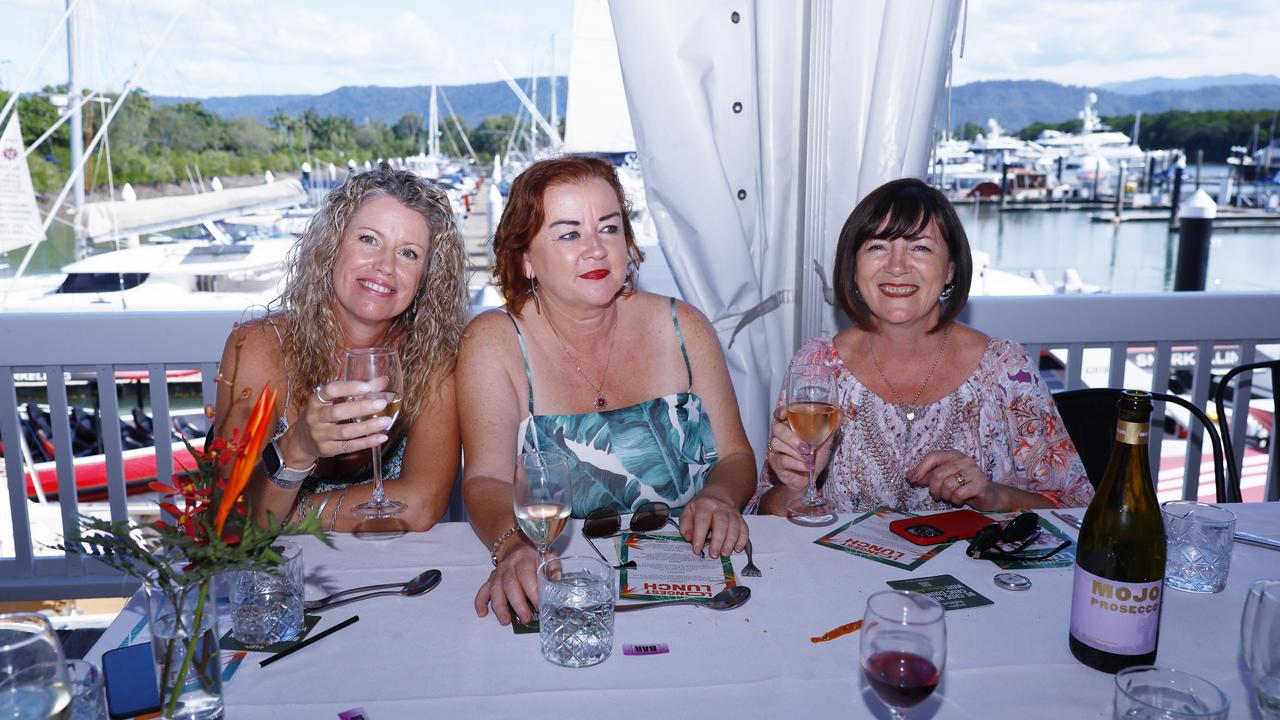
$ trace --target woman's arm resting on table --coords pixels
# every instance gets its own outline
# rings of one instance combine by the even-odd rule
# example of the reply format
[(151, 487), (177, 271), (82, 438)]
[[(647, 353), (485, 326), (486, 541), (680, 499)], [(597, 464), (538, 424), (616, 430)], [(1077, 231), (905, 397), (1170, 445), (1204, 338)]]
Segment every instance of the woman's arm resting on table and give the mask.
[(706, 317), (686, 303), (677, 302), (677, 313), (692, 367), (694, 392), (701, 397), (710, 418), (719, 458), (704, 487), (685, 507), (681, 522), (684, 537), (691, 542), (693, 553), (701, 553), (704, 547), (714, 556), (724, 556), (744, 548), (748, 538), (748, 528), (741, 512), (755, 489), (755, 459), (743, 427), (733, 386), (718, 338)]
[(933, 497), (958, 506), (967, 504), (980, 511), (1006, 511), (1018, 509), (1052, 508), (1058, 505), (1046, 496), (1000, 483), (992, 482), (980, 468), (974, 458), (954, 450), (942, 450), (928, 453), (917, 466), (908, 472), (907, 481), (917, 485), (927, 485)]
[[(457, 367), (458, 408), (465, 459), (463, 498), (473, 528), (486, 549), (490, 549), (516, 524), (512, 503), (518, 427), (528, 401), (513, 383), (508, 360), (521, 358), (511, 322), (502, 312), (490, 311), (477, 316), (468, 326), (461, 344)], [(508, 534), (497, 549), (498, 564), (475, 596), (476, 615), (484, 617), (491, 608), (502, 626), (511, 623), (512, 609), (522, 621), (529, 621), (537, 605), (536, 552), (519, 531)], [(524, 383), (523, 366), (518, 375)]]

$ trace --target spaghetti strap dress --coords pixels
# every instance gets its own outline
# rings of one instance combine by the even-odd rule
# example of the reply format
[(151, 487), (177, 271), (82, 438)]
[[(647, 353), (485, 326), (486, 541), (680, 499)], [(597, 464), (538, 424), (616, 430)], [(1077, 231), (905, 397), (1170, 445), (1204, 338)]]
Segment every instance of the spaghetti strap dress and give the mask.
[(519, 424), (519, 451), (559, 452), (568, 457), (573, 489), (573, 517), (582, 518), (595, 509), (606, 507), (628, 514), (647, 501), (661, 501), (670, 505), (675, 515), (701, 490), (718, 458), (711, 424), (700, 397), (692, 391), (692, 369), (676, 313), (675, 299), (671, 299), (671, 318), (685, 363), (688, 390), (613, 409), (566, 415), (535, 415), (533, 380), (525, 340), (514, 318), (507, 313), (516, 329), (529, 386), (529, 415)]

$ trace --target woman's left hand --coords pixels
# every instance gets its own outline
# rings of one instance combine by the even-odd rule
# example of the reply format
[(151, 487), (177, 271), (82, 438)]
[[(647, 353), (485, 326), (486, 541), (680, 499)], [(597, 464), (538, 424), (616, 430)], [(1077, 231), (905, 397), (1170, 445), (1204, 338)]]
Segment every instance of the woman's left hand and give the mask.
[(714, 557), (721, 557), (743, 550), (747, 542), (749, 530), (745, 519), (731, 504), (717, 497), (709, 495), (705, 490), (687, 503), (680, 518), (681, 533), (691, 543), (693, 552), (700, 555), (705, 549)]
[(978, 510), (993, 510), (998, 506), (997, 496), (999, 486), (989, 480), (974, 458), (954, 450), (939, 450), (927, 454), (918, 465), (907, 473), (907, 481), (916, 485), (927, 485), (932, 496), (957, 506), (968, 504)]

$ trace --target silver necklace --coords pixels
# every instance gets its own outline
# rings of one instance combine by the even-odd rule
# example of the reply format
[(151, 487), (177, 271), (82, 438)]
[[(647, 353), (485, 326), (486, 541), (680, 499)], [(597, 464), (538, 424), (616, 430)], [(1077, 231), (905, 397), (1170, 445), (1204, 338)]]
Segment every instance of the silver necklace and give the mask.
[(597, 410), (602, 410), (608, 407), (608, 401), (601, 391), (606, 381), (611, 361), (616, 327), (618, 320), (618, 311), (615, 305), (615, 315), (609, 331), (609, 349), (603, 374), (599, 383), (593, 383), (583, 369), (559, 333), (549, 314), (545, 314), (546, 319), (562, 349), (570, 360), (580, 377), (593, 389), (595, 396), (593, 403)]
[(892, 394), (895, 402), (904, 413), (904, 418), (909, 432), (911, 425), (922, 410), (919, 401), (928, 385), (945, 350), (949, 336), (950, 325), (944, 331), (942, 342), (924, 381), (910, 403), (904, 403), (901, 397), (887, 377), (878, 361), (869, 333), (867, 343), (875, 367), (879, 375)]

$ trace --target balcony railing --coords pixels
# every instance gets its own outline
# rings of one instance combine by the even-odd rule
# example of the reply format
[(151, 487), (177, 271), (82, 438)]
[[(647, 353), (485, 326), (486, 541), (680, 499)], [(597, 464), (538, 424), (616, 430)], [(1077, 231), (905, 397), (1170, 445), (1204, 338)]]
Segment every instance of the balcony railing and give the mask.
[[(118, 371), (142, 372), (148, 380), (153, 426), (163, 440), (171, 419), (172, 370), (199, 370), (199, 396), (204, 404), (214, 403), (218, 363), (226, 336), (240, 314), (223, 312), (177, 313), (108, 313), (92, 314), (0, 314), (0, 437), (4, 442), (4, 470), (7, 477), (8, 513), (0, 512), (0, 595), (17, 599), (119, 595), (132, 589), (131, 583), (108, 568), (74, 554), (52, 551), (32, 526), (54, 524), (58, 536), (77, 525), (80, 507), (76, 499), (71, 430), (68, 426), (68, 377), (97, 379), (102, 389), (113, 387)], [(1136, 375), (1129, 359), (1131, 350), (1140, 349), (1149, 371), (1149, 389), (1161, 390), (1172, 369), (1194, 349), (1197, 359), (1228, 352), (1233, 365), (1255, 360), (1259, 346), (1280, 343), (1280, 293), (1189, 293), (1181, 294), (973, 298), (961, 320), (987, 333), (1016, 340), (1035, 352), (1052, 349), (1063, 361), (1061, 384), (1069, 389), (1091, 385), (1123, 386)], [(47, 408), (52, 419), (56, 477), (42, 477), (44, 488), (57, 488), (58, 506), (28, 501), (21, 438), (17, 389), (21, 378), (41, 374), (47, 381)], [(113, 520), (128, 519), (119, 403), (115, 392), (100, 392), (100, 419), (106, 459), (107, 507)], [(1197, 497), (1201, 483), (1202, 449), (1198, 430), (1191, 430), (1185, 453), (1182, 497)], [(1190, 397), (1199, 407), (1209, 406), (1211, 363), (1195, 362), (1187, 369), (1191, 376)], [(167, 478), (175, 468), (170, 446), (162, 441), (155, 448), (157, 475)], [(1277, 498), (1275, 442), (1269, 443), (1266, 498)], [(1236, 457), (1243, 457), (1246, 412), (1232, 417)], [(1161, 422), (1153, 422), (1152, 456), (1158, 458), (1164, 438)], [(462, 518), (458, 492), (449, 517)]]

